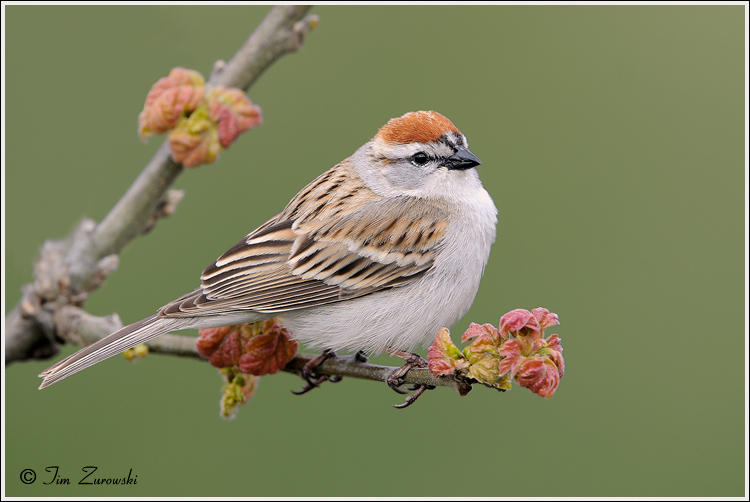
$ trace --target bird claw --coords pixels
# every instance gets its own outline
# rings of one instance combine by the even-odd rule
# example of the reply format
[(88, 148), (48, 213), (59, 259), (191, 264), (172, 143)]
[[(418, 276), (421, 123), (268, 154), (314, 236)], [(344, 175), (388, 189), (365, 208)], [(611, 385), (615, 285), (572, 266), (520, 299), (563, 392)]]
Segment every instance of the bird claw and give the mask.
[(412, 368), (427, 368), (428, 364), (426, 360), (417, 354), (391, 349), (387, 351), (390, 354), (404, 359), (405, 364), (393, 372), (387, 377), (386, 382), (391, 389), (400, 394), (404, 395), (413, 392), (409, 396), (405, 398), (405, 402), (398, 405), (393, 405), (395, 408), (402, 409), (407, 407), (414, 403), (426, 390), (430, 390), (435, 388), (435, 386), (423, 384), (415, 384), (409, 387), (405, 390), (399, 389), (404, 383), (405, 376)]
[(327, 375), (322, 375), (313, 382), (308, 378), (305, 384), (301, 390), (297, 391), (292, 390), (291, 392), (296, 395), (302, 395), (319, 386), (325, 381), (330, 381), (335, 383), (341, 380), (341, 378), (335, 379)]
[[(319, 375), (315, 374), (315, 369), (325, 361), (331, 358), (338, 357), (333, 350), (327, 349), (304, 365), (300, 375), (306, 382), (302, 389), (298, 391), (290, 391), (296, 395), (301, 395), (306, 393), (315, 388), (319, 387), (323, 382), (328, 381), (332, 383), (340, 382), (343, 378), (341, 375)], [(368, 361), (368, 356), (361, 350), (351, 356), (353, 363), (363, 363)], [(311, 378), (315, 378), (314, 382)]]
[[(342, 377), (338, 375), (318, 375), (314, 373), (315, 369), (326, 360), (337, 356), (332, 349), (327, 349), (304, 365), (300, 375), (304, 379), (306, 383), (300, 391), (290, 391), (296, 395), (301, 395), (306, 393), (315, 388), (319, 387), (323, 382), (328, 381), (335, 383), (341, 381)], [(312, 378), (316, 378), (313, 382)]]
[[(398, 409), (406, 408), (412, 404), (427, 390), (435, 389), (434, 385), (420, 384), (413, 384), (404, 390), (400, 388), (404, 383), (406, 374), (413, 368), (428, 368), (428, 362), (417, 354), (397, 350), (389, 349), (387, 353), (404, 359), (405, 364), (391, 373), (386, 380), (387, 385), (396, 392), (403, 395), (409, 394), (405, 399), (404, 403), (392, 406)], [(337, 357), (333, 350), (327, 349), (304, 365), (299, 375), (307, 382), (300, 391), (290, 391), (296, 395), (302, 395), (319, 386), (326, 381), (334, 383), (341, 381), (343, 376), (337, 375), (317, 375), (314, 370), (329, 358)], [(360, 351), (351, 356), (353, 362), (367, 362), (367, 357), (364, 352)]]
[(426, 390), (430, 390), (436, 387), (432, 385), (422, 385), (417, 385), (413, 386), (413, 390), (415, 390), (415, 392), (405, 398), (405, 402), (397, 405), (393, 405), (394, 408), (401, 409), (405, 408), (409, 406), (415, 402)]
[(403, 384), (396, 383), (390, 382), (392, 381), (387, 381), (388, 386), (394, 391), (402, 395), (408, 394), (410, 392), (407, 390), (403, 390), (398, 387)]

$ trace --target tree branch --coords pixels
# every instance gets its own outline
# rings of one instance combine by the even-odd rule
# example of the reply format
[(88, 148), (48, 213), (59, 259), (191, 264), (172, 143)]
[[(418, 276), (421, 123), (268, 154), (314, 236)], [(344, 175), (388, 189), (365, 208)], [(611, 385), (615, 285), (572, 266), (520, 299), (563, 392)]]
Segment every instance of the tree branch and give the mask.
[[(355, 378), (385, 382), (389, 375), (400, 368), (376, 365), (364, 362), (354, 362), (352, 357), (335, 357), (326, 360), (316, 367), (315, 372), (321, 374), (333, 376), (351, 377)], [(472, 381), (468, 380), (457, 379), (453, 375), (434, 377), (428, 368), (411, 368), (404, 377), (404, 385), (448, 386), (453, 388), (462, 396), (467, 394), (471, 389)], [(302, 367), (317, 356), (313, 354), (298, 353), (290, 363), (285, 367), (284, 371), (301, 375)]]
[[(353, 357), (333, 357), (324, 361), (315, 369), (315, 373), (333, 376), (349, 377), (367, 380), (385, 382), (389, 375), (398, 369), (398, 367), (377, 365), (366, 362), (355, 361)], [(168, 355), (191, 358), (206, 362), (206, 357), (199, 354), (196, 348), (196, 337), (182, 335), (166, 334), (158, 337), (147, 344), (150, 352)], [(444, 386), (453, 388), (462, 396), (467, 394), (475, 381), (457, 378), (453, 375), (434, 377), (428, 368), (412, 368), (404, 377), (404, 385), (411, 385)], [(316, 354), (297, 353), (282, 371), (300, 375), (304, 366), (315, 358)]]
[(273, 8), (262, 22), (229, 62), (219, 68), (212, 74), (209, 84), (247, 89), (280, 57), (288, 53), (297, 51), (301, 47), (307, 33), (316, 27), (319, 19), (315, 14), (302, 19), (312, 6), (282, 6)]
[(169, 143), (165, 140), (144, 169), (129, 188), (124, 195), (107, 215), (97, 226), (93, 236), (97, 256), (101, 257), (106, 255), (119, 253), (126, 244), (142, 233), (165, 192), (183, 171), (183, 167), (172, 159)]
[[(91, 220), (83, 220), (69, 236), (58, 241), (46, 241), (34, 266), (34, 282), (22, 287), (22, 298), (6, 318), (5, 327), (6, 365), (14, 361), (50, 357), (59, 351), (58, 342), (88, 343), (103, 337), (122, 326), (117, 315), (99, 319), (79, 309), (91, 293), (100, 286), (108, 274), (117, 268), (118, 254), (128, 242), (152, 229), (157, 219), (172, 212), (181, 195), (168, 190), (184, 168), (172, 159), (167, 140), (165, 141), (135, 181), (99, 225)], [(274, 6), (229, 63), (216, 65), (210, 84), (248, 89), (267, 68), (283, 55), (298, 50), (308, 32), (318, 24), (317, 16), (304, 17), (311, 6)]]

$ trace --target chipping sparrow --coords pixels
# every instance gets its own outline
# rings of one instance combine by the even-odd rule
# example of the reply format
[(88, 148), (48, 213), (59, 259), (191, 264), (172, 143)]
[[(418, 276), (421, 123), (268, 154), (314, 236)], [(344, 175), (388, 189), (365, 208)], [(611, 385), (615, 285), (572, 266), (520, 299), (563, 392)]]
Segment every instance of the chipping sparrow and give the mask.
[(433, 111), (418, 111), (391, 120), (350, 157), (326, 171), (296, 195), (283, 210), (233, 246), (202, 272), (200, 287), (165, 305), (155, 314), (123, 328), (43, 371), (41, 389), (118, 353), (170, 331), (224, 326), (278, 317), (295, 338), (312, 348), (382, 353), (388, 349), (409, 350), (430, 342), (441, 327), (449, 327), (468, 311), (474, 298), (496, 234), (497, 210), (474, 169), (481, 162), (468, 149), (466, 139), (446, 117)]

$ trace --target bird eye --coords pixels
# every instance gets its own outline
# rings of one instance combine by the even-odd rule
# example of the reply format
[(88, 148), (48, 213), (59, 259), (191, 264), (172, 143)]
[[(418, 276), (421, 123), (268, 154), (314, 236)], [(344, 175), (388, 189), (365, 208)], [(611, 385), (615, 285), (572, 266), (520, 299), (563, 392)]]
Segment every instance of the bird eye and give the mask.
[(420, 166), (426, 164), (429, 160), (427, 155), (423, 152), (418, 152), (412, 156), (412, 160), (415, 164)]

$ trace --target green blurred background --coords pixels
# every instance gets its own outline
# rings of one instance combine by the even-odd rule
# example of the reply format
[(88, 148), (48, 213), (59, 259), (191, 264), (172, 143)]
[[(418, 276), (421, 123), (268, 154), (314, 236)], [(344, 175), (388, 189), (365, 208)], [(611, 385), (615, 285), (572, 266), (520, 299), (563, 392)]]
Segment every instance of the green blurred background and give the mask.
[[(120, 268), (89, 301), (86, 309), (101, 316), (115, 311), (129, 323), (195, 286), (203, 266), (277, 211), (306, 183), (360, 146), (388, 119), (416, 109), (435, 109), (447, 115), (464, 132), (483, 163), (479, 174), (499, 209), (499, 233), (474, 307), (453, 329), (455, 339), (471, 322), (494, 323), (507, 310), (543, 306), (558, 314), (568, 371), (553, 399), (545, 400), (518, 386), (505, 395), (480, 387), (464, 398), (445, 388), (429, 392), (407, 411), (390, 408), (403, 399), (383, 385), (349, 379), (297, 398), (301, 380), (286, 373), (263, 379), (255, 397), (232, 422), (219, 419), (219, 376), (207, 363), (153, 355), (132, 366), (118, 356), (41, 393), (36, 375), (52, 361), (12, 364), (5, 371), (6, 495), (16, 496), (742, 496), (744, 488), (744, 306), (743, 295), (744, 99), (743, 6), (327, 6), (314, 8), (321, 21), (300, 52), (281, 59), (248, 93), (263, 109), (266, 123), (244, 135), (214, 164), (184, 173), (176, 184), (187, 193), (176, 214), (124, 249)], [(270, 7), (71, 7), (9, 6), (6, 11), (5, 313), (15, 305), (43, 240), (65, 236), (82, 216), (101, 220), (160, 145), (160, 136), (143, 145), (136, 136), (136, 119), (151, 84), (178, 65), (209, 73), (215, 59), (229, 59)], [(137, 486), (77, 486), (82, 466), (98, 465), (97, 477), (137, 476)], [(53, 464), (73, 486), (43, 485)], [(19, 478), (23, 468), (37, 471), (37, 483), (24, 486)], [(385, 356), (376, 362), (398, 364)]]

